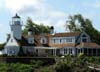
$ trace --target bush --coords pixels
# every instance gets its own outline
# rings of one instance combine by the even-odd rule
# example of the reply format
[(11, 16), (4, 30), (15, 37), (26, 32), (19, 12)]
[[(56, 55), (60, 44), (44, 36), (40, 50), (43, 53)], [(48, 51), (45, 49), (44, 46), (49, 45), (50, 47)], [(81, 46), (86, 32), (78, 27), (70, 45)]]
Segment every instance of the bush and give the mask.
[(61, 64), (57, 64), (55, 68), (56, 72), (67, 72), (65, 71), (70, 72), (71, 72), (71, 67), (69, 66), (65, 63), (59, 63)]
[(34, 68), (38, 68), (42, 66), (43, 65), (43, 61), (39, 60), (35, 61), (37, 60), (31, 60), (31, 64)]
[(1, 44), (0, 45), (0, 50), (4, 49), (4, 47), (5, 43)]
[(50, 70), (46, 67), (42, 69), (42, 72), (50, 72)]
[(80, 57), (76, 58), (69, 55), (64, 58), (63, 60), (61, 59), (56, 63), (55, 68), (56, 72), (67, 72), (65, 71), (70, 72), (90, 72), (90, 69), (88, 67), (87, 62), (86, 64), (87, 58), (85, 57), (81, 54), (80, 53)]
[(79, 53), (78, 58), (80, 58), (84, 57), (84, 53)]
[(1, 55), (0, 56), (1, 57), (7, 57), (7, 54), (3, 54)]

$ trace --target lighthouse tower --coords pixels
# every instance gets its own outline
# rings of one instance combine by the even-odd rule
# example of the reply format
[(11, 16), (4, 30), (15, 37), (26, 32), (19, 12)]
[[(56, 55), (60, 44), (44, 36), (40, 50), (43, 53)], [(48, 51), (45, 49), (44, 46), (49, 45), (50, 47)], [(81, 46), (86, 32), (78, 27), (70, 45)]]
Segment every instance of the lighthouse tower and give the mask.
[(12, 16), (11, 26), (10, 24), (12, 34), (14, 37), (15, 38), (18, 40), (21, 40), (22, 34), (22, 30), (21, 19), (19, 15), (18, 17), (17, 13), (13, 18)]

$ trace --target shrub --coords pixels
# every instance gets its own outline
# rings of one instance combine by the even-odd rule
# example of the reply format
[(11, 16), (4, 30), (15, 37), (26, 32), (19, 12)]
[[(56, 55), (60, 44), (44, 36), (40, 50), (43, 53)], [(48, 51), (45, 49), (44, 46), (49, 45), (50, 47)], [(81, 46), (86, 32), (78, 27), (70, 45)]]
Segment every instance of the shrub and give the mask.
[(47, 68), (49, 67), (46, 67), (42, 69), (42, 72), (49, 72), (51, 71)]
[(7, 57), (7, 54), (3, 54), (1, 55), (0, 56), (1, 57)]
[(84, 53), (79, 53), (78, 58), (82, 58), (84, 55)]
[(42, 66), (43, 65), (43, 61), (39, 60), (35, 61), (37, 60), (31, 60), (31, 64), (34, 68), (38, 68)]

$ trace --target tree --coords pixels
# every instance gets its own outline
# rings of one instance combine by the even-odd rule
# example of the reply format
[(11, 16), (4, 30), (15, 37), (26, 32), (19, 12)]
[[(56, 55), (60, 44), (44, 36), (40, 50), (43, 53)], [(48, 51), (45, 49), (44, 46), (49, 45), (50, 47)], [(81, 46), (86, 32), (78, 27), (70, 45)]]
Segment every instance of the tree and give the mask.
[(26, 34), (28, 33), (28, 29), (31, 28), (33, 33), (39, 35), (37, 34), (46, 33), (50, 33), (50, 29), (49, 26), (46, 26), (42, 24), (39, 25), (33, 22), (31, 18), (28, 17), (27, 21), (26, 22), (25, 29), (24, 27), (23, 33)]
[(92, 42), (96, 42), (96, 43), (100, 44), (100, 32), (96, 29), (93, 27), (92, 23), (89, 19), (85, 18), (80, 14), (77, 14), (73, 16), (69, 16), (69, 20), (67, 21), (66, 22), (66, 29), (69, 29), (69, 31), (74, 32), (78, 31), (79, 32), (83, 32), (84, 31), (88, 34), (90, 35)]

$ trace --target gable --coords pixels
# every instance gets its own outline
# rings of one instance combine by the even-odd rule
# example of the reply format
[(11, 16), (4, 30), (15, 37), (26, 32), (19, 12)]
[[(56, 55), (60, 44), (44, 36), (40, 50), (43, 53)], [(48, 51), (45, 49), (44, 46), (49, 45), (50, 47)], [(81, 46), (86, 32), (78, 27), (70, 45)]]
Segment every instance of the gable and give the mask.
[(86, 32), (82, 32), (78, 37), (76, 41), (78, 43), (80, 43), (82, 38), (82, 37), (86, 37), (87, 38), (87, 42), (91, 42), (90, 37)]
[(19, 46), (19, 45), (16, 40), (13, 36), (11, 36), (5, 46)]

